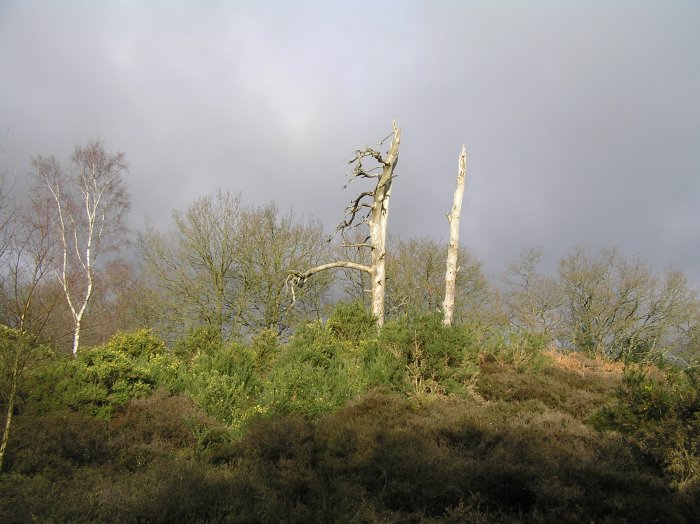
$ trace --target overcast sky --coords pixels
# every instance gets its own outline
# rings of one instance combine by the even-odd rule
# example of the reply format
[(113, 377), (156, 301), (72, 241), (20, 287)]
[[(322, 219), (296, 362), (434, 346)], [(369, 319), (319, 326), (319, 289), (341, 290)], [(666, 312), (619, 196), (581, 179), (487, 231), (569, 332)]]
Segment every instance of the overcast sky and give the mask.
[(402, 129), (402, 143), (389, 220), (391, 234), (446, 239), (460, 146), (468, 149), (468, 175), (462, 219), (462, 242), (483, 262), (488, 273), (497, 277), (524, 247), (543, 247), (550, 268), (575, 245), (617, 245), (627, 254), (639, 254), (659, 270), (672, 264), (684, 270), (697, 287), (700, 281), (700, 0), (334, 1), (64, 1), (0, 0), (0, 127), (6, 162), (12, 171), (26, 173), (32, 155), (41, 154), (67, 159), (75, 145), (99, 137), (108, 149), (124, 151), (131, 166), (127, 181), (132, 197), (131, 227), (168, 227), (170, 213), (219, 188), (242, 193), (245, 203), (262, 204), (275, 200), (282, 208), (319, 218), (330, 232), (339, 221), (353, 192), (342, 190), (352, 150), (385, 138), (395, 117)]

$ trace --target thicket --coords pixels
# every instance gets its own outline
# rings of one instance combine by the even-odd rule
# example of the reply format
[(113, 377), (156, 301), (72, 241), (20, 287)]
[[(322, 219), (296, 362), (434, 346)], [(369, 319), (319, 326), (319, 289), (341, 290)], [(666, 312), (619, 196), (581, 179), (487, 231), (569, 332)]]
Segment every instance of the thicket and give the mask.
[[(328, 320), (300, 327), (289, 340), (281, 340), (275, 331), (261, 331), (249, 341), (224, 341), (217, 329), (195, 329), (170, 346), (148, 330), (119, 334), (103, 345), (85, 349), (75, 358), (55, 356), (31, 369), (20, 384), (13, 431), (0, 484), (0, 521), (119, 522), (692, 522), (700, 520), (699, 452), (700, 400), (697, 369), (628, 366), (624, 372), (607, 371), (602, 361), (550, 352), (544, 335), (475, 322), (446, 327), (436, 314), (394, 318), (379, 331), (362, 305), (353, 303), (338, 306)], [(561, 364), (566, 357), (580, 367)]]

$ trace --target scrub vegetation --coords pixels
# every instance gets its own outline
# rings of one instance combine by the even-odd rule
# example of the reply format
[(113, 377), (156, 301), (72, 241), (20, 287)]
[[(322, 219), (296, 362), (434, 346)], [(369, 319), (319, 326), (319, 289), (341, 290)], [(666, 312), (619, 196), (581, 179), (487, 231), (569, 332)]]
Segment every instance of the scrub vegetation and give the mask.
[[(688, 522), (698, 521), (700, 406), (697, 368), (614, 364), (608, 359), (550, 350), (540, 337), (521, 335), (507, 337), (480, 323), (444, 326), (440, 315), (428, 314), (389, 321), (378, 335), (371, 317), (359, 303), (340, 304), (326, 322), (309, 323), (284, 342), (273, 332), (263, 332), (246, 343), (222, 341), (218, 332), (196, 329), (170, 347), (148, 330), (117, 335), (103, 345), (83, 349), (77, 357), (55, 355), (42, 358), (23, 376), (12, 438), (0, 482), (0, 518), (4, 522), (42, 521), (161, 522)], [(3, 348), (21, 342), (8, 330), (3, 332)]]

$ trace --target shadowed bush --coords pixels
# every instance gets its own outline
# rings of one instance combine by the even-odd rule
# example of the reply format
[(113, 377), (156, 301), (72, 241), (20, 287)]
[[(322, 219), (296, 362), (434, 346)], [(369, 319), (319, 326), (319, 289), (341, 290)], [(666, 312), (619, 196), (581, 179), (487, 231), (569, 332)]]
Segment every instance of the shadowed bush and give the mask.
[(637, 366), (628, 366), (625, 371), (623, 385), (619, 390), (617, 403), (602, 410), (594, 420), (599, 427), (615, 429), (631, 437), (632, 441), (649, 460), (659, 468), (672, 484), (690, 497), (700, 498), (700, 368), (681, 369), (670, 367), (656, 372)]

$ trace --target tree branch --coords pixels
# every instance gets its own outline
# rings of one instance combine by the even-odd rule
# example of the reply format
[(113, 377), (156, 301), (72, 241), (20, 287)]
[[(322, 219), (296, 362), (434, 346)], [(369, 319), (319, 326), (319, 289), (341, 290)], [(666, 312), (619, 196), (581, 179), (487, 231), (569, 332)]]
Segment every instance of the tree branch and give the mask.
[(371, 274), (371, 267), (349, 261), (337, 261), (314, 267), (304, 272), (296, 271), (290, 271), (290, 273), (287, 277), (285, 283), (285, 287), (290, 290), (292, 297), (292, 302), (290, 307), (294, 305), (295, 301), (295, 287), (301, 288), (307, 279), (313, 275), (322, 271), (338, 268), (342, 268), (353, 269)]

